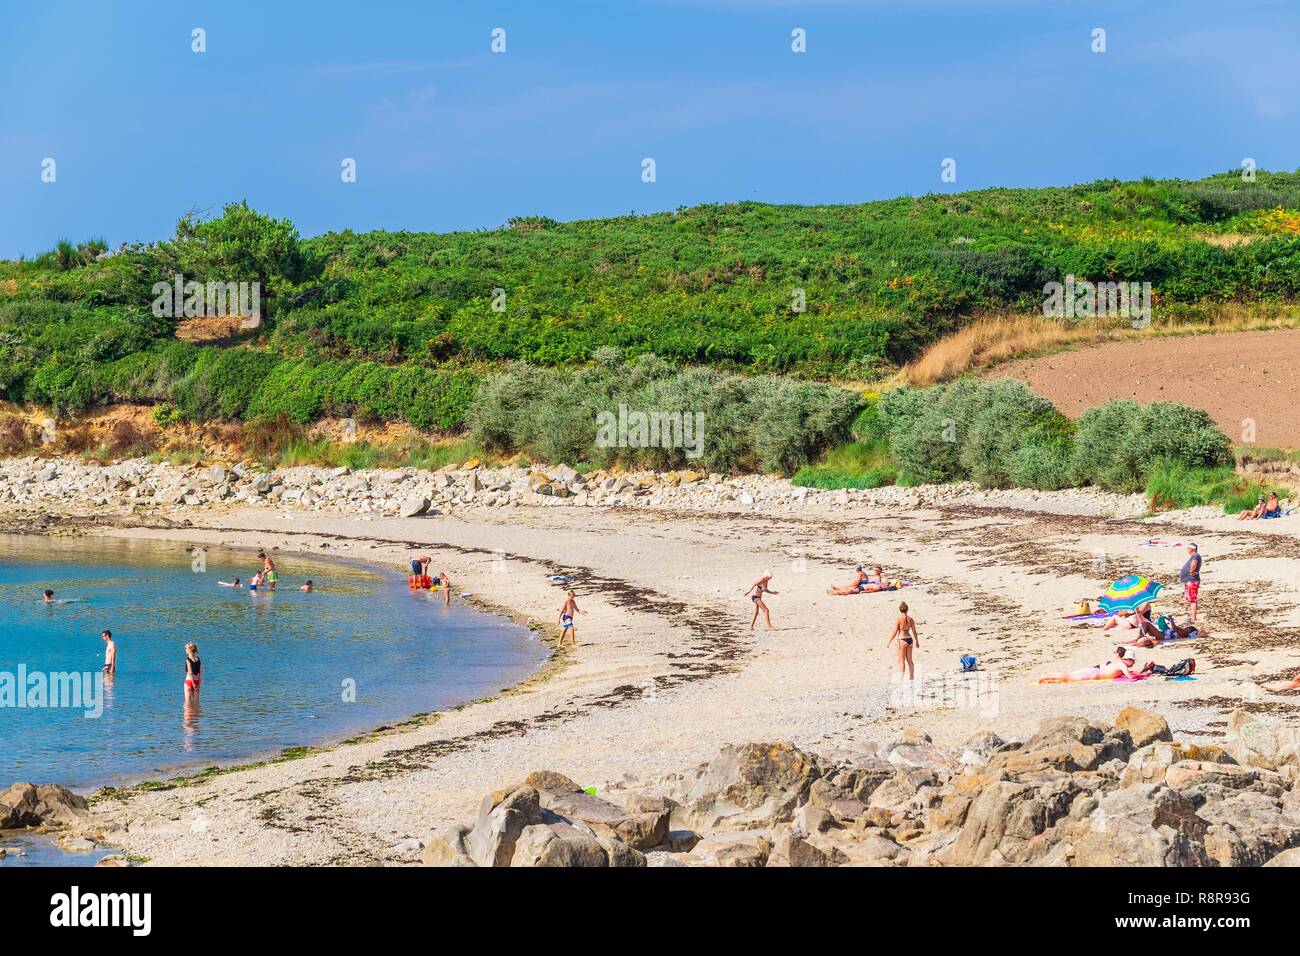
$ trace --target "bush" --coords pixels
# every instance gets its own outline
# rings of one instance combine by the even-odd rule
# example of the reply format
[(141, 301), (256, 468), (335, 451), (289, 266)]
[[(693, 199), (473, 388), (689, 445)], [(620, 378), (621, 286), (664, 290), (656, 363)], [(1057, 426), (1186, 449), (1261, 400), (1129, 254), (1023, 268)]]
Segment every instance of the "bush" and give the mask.
[[(523, 453), (542, 460), (653, 468), (691, 467), (719, 471), (753, 468), (789, 474), (849, 437), (851, 424), (863, 405), (856, 393), (830, 386), (765, 377), (742, 378), (707, 369), (674, 370), (652, 355), (628, 363), (606, 351), (597, 363), (570, 373), (519, 364), (482, 382), (468, 418), (471, 436), (489, 451)], [(637, 415), (658, 416), (677, 430), (674, 447), (636, 447), (635, 423)], [(602, 436), (600, 425), (606, 423), (633, 422), (625, 443), (619, 435)]]
[(1153, 468), (1162, 461), (1193, 468), (1212, 468), (1233, 463), (1230, 442), (1204, 410), (1172, 403), (1157, 403), (1144, 406), (1123, 399), (1087, 411), (1079, 418), (1071, 469), (1076, 482), (1089, 483), (1115, 491), (1134, 492), (1144, 488)]
[(907, 484), (971, 480), (990, 488), (1021, 484), (1050, 488), (1064, 485), (1063, 460), (1071, 429), (1069, 421), (1047, 400), (1033, 394), (1024, 384), (1010, 380), (984, 381), (967, 378), (951, 384), (921, 389), (898, 388), (882, 397), (871, 429), (885, 435), (900, 471), (900, 480)]

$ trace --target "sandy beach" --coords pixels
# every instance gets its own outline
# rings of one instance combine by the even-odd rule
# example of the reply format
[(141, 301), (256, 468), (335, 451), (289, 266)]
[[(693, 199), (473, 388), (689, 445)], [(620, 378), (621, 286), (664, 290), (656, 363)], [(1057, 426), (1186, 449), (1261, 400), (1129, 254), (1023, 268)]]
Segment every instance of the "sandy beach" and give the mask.
[[(1159, 711), (1180, 741), (1214, 742), (1234, 706), (1294, 721), (1300, 695), (1266, 690), (1300, 667), (1300, 538), (1292, 521), (1245, 524), (1203, 512), (1137, 519), (1062, 513), (1043, 495), (1019, 508), (1004, 496), (988, 506), (963, 503), (894, 509), (825, 501), (789, 514), (754, 508), (724, 512), (638, 509), (470, 508), (447, 515), (403, 519), (296, 513), (256, 508), (176, 512), (191, 528), (145, 515), (83, 527), (84, 533), (275, 549), (284, 574), (291, 575), (295, 552), (399, 565), (418, 546), (479, 604), (526, 621), (552, 641), (563, 591), (549, 576), (572, 575), (581, 608), (578, 648), (557, 653), (539, 674), (506, 693), (303, 757), (198, 778), (168, 789), (136, 789), (93, 801), (107, 841), (141, 862), (176, 865), (417, 863), (420, 841), (440, 827), (472, 817), (482, 794), (544, 767), (596, 788), (681, 770), (708, 759), (727, 743), (776, 740), (819, 748), (893, 739), (905, 727), (921, 727), (941, 745), (989, 728), (1008, 738), (1032, 733), (1042, 718), (1066, 714), (1106, 717), (1131, 704)], [(1207, 558), (1200, 611), (1206, 635), (1180, 646), (1138, 652), (1138, 662), (1197, 658), (1197, 681), (1039, 686), (1039, 675), (1098, 663), (1115, 643), (1096, 626), (1061, 619), (1126, 571), (1146, 573), (1166, 583), (1161, 610), (1185, 613), (1177, 578), (1182, 549), (1141, 546), (1149, 538), (1197, 541)], [(884, 647), (900, 596), (910, 604), (922, 637), (917, 658), (924, 687), (942, 686), (964, 653), (980, 658), (979, 693), (951, 702), (900, 693), (895, 655)], [(887, 576), (915, 582), (900, 593), (828, 597), (826, 587), (847, 582), (857, 562), (884, 564)], [(743, 592), (764, 570), (772, 571), (774, 631), (748, 630), (751, 607)]]

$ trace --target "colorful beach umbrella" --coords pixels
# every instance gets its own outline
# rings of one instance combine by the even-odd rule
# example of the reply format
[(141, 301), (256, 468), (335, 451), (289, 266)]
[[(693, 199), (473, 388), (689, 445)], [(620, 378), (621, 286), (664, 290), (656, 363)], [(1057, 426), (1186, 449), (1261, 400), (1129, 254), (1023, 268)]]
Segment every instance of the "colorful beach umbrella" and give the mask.
[(1113, 582), (1104, 595), (1100, 597), (1098, 603), (1100, 608), (1110, 614), (1125, 610), (1133, 611), (1145, 604), (1154, 601), (1163, 589), (1163, 585), (1142, 575), (1127, 575)]

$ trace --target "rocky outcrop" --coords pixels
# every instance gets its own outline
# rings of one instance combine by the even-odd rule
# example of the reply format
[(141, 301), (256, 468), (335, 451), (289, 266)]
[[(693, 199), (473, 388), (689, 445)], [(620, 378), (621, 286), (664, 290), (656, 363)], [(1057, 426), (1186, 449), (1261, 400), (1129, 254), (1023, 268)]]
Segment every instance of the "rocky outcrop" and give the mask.
[(89, 819), (89, 805), (84, 798), (58, 785), (34, 785), (30, 783), (17, 783), (0, 794), (0, 829), (38, 828), (49, 829), (74, 828), (86, 824)]
[(954, 747), (939, 747), (920, 731), (907, 731), (891, 743), (815, 754), (788, 743), (750, 743), (724, 747), (715, 757), (692, 770), (594, 795), (559, 773), (541, 771), (484, 799), (476, 825), (444, 831), (427, 839), (423, 859), (434, 865), (816, 867), (839, 866), (1283, 866), (1300, 864), (1300, 794), (1291, 757), (1292, 730), (1241, 716), (1223, 748), (1177, 742), (1159, 714), (1128, 707), (1113, 723), (1074, 717), (1049, 718), (1026, 741), (1010, 742), (987, 732)]

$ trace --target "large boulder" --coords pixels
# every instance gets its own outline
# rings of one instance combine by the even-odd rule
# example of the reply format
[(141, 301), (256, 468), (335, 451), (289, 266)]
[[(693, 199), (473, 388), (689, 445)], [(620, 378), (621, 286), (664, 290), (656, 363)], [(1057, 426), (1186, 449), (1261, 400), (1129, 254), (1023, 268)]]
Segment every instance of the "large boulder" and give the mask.
[(30, 827), (70, 827), (85, 823), (89, 817), (89, 804), (84, 798), (59, 785), (35, 785), (23, 782), (15, 784), (0, 794), (0, 830)]
[(1300, 816), (1284, 812), (1278, 801), (1264, 794), (1255, 792), (1238, 792), (1218, 801), (1207, 802), (1197, 813), (1211, 824), (1205, 839), (1205, 849), (1209, 858), (1219, 866), (1262, 866), (1282, 852), (1300, 847)]
[(516, 840), (510, 865), (528, 867), (605, 867), (609, 865), (609, 856), (599, 840), (572, 827), (562, 824), (541, 824), (526, 826)]
[(994, 781), (971, 801), (958, 836), (945, 861), (957, 865), (977, 865), (1016, 862), (1031, 840), (1045, 832), (1068, 813), (1079, 789), (1069, 777), (1063, 777), (1041, 786), (1007, 781)]
[(822, 775), (814, 759), (790, 743), (754, 743), (726, 747), (693, 778), (683, 782), (679, 789), (681, 807), (673, 815), (673, 825), (701, 831), (739, 831), (789, 822), (795, 809), (806, 801), (811, 785)]
[(1232, 758), (1217, 746), (1196, 746), (1173, 742), (1158, 741), (1142, 747), (1132, 753), (1125, 768), (1120, 777), (1120, 786), (1127, 786), (1144, 783), (1149, 784), (1163, 783), (1170, 766), (1183, 761), (1193, 761), (1220, 764), (1233, 764)]
[(1133, 748), (1141, 748), (1158, 741), (1172, 741), (1172, 734), (1166, 720), (1159, 714), (1136, 707), (1126, 707), (1116, 716), (1115, 727), (1129, 732)]
[(1235, 710), (1229, 720), (1228, 735), (1225, 749), (1240, 763), (1272, 770), (1278, 770), (1287, 765), (1300, 765), (1300, 729), (1269, 724), (1241, 710)]
[(517, 841), (526, 827), (542, 823), (538, 791), (531, 787), (521, 785), (497, 801), (494, 794), (484, 799), (476, 824), (463, 840), (465, 854), (479, 867), (504, 867), (510, 865)]
[(1096, 809), (1084, 819), (1070, 821), (1061, 837), (1071, 844), (1073, 865), (1094, 867), (1129, 866), (1204, 866), (1210, 862), (1203, 845), (1210, 824), (1197, 814), (1191, 798), (1167, 787), (1141, 784), (1108, 792), (1098, 797)]
[(471, 831), (470, 826), (456, 825), (434, 834), (427, 839), (421, 853), (421, 862), (428, 866), (457, 867), (469, 867), (476, 866), (475, 861), (466, 853), (465, 839)]

